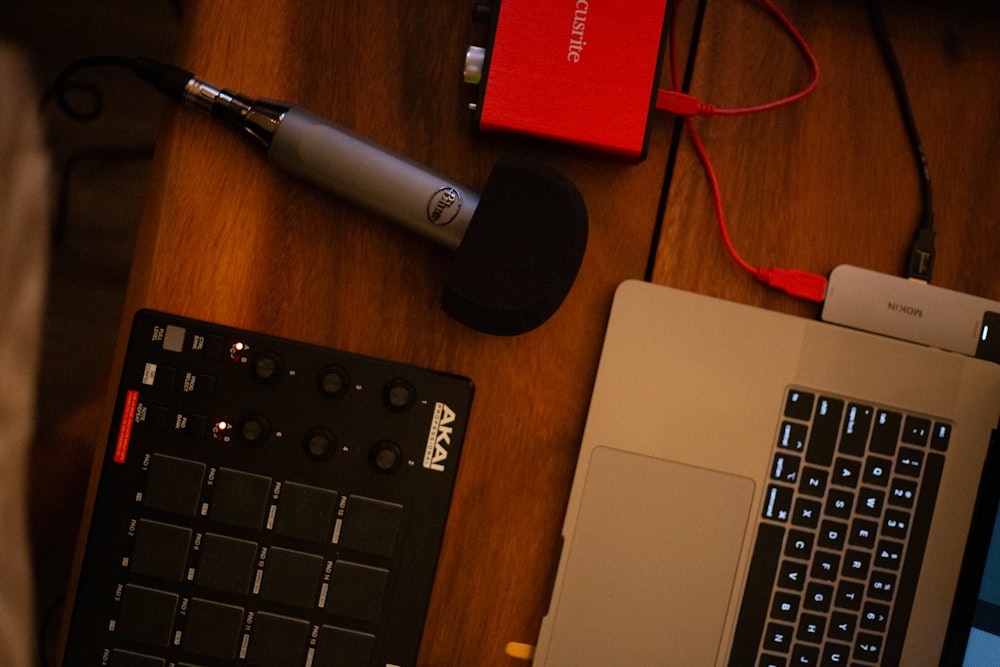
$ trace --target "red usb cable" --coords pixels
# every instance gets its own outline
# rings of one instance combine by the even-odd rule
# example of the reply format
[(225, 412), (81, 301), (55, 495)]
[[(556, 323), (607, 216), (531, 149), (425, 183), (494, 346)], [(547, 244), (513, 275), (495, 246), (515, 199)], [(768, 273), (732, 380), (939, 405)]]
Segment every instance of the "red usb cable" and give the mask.
[[(739, 265), (764, 284), (784, 291), (794, 296), (817, 302), (824, 301), (827, 278), (823, 275), (794, 269), (754, 267), (742, 258), (732, 243), (727, 230), (719, 183), (706, 150), (693, 121), (696, 116), (709, 117), (715, 115), (741, 115), (766, 111), (790, 104), (803, 98), (816, 87), (819, 77), (818, 63), (801, 34), (770, 0), (760, 0), (766, 9), (780, 22), (794, 39), (808, 60), (813, 75), (809, 84), (802, 90), (786, 98), (753, 107), (722, 109), (703, 103), (693, 96), (678, 90), (658, 90), (656, 109), (684, 117), (684, 123), (707, 176), (712, 193), (721, 235), (727, 250)], [(675, 87), (679, 85), (676, 55), (676, 23), (679, 0), (675, 4), (671, 24), (670, 49), (671, 76)]]

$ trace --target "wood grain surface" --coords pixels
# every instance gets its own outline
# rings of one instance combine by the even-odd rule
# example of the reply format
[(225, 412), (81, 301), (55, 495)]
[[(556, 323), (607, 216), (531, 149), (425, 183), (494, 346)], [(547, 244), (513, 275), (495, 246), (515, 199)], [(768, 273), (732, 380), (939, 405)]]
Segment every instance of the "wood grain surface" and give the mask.
[[(703, 171), (684, 136), (672, 161), (673, 118), (654, 117), (647, 159), (638, 165), (572, 147), (471, 131), (467, 107), (474, 94), (460, 79), (466, 45), (483, 42), (482, 28), (471, 23), (471, 2), (238, 2), (213, 0), (187, 3), (177, 63), (220, 87), (296, 103), (475, 188), (482, 186), (499, 154), (526, 154), (554, 165), (578, 185), (590, 211), (590, 239), (580, 276), (560, 311), (542, 328), (506, 339), (477, 333), (450, 319), (438, 306), (450, 255), (371, 215), (274, 170), (252, 149), (210, 119), (179, 108), (168, 111), (160, 136), (120, 335), (119, 364), (132, 311), (147, 307), (465, 375), (475, 380), (476, 395), (421, 651), (421, 665), (519, 665), (503, 653), (507, 641), (534, 642), (547, 602), (547, 585), (556, 562), (560, 528), (614, 287), (624, 279), (644, 277), (653, 246), (652, 281), (815, 318), (819, 308), (763, 288), (728, 258), (721, 244)], [(816, 93), (794, 106), (753, 116), (697, 120), (719, 175), (733, 240), (751, 263), (827, 272), (841, 262), (899, 274), (919, 210), (918, 183), (895, 100), (862, 3), (781, 2), (815, 50), (823, 75)], [(983, 4), (888, 3), (887, 13), (934, 178), (939, 250), (935, 283), (1000, 300), (999, 237), (1000, 180), (994, 164), (1000, 152), (1000, 50), (995, 11)], [(802, 56), (781, 29), (753, 1), (710, 0), (699, 39), (692, 93), (720, 107), (756, 104), (797, 91), (809, 78)], [(681, 6), (678, 48), (686, 55), (698, 2)], [(652, 247), (665, 182), (661, 236)]]

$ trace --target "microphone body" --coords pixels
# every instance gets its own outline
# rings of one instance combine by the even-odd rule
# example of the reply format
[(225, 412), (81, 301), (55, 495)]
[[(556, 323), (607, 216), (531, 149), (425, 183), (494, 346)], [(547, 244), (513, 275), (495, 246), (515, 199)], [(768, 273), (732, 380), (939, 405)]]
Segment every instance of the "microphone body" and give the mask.
[(479, 331), (496, 335), (518, 335), (538, 327), (557, 311), (573, 284), (584, 256), (588, 233), (587, 210), (581, 194), (568, 179), (548, 167), (519, 159), (497, 162), (481, 194), (315, 114), (289, 104), (250, 97), (214, 87), (180, 68), (141, 58), (132, 63), (134, 72), (170, 98), (219, 118), (264, 153), (274, 165), (456, 252), (443, 288), (442, 307), (457, 320)]
[(335, 194), (360, 205), (440, 245), (456, 251), (480, 200), (478, 193), (310, 112), (291, 105), (284, 114), (267, 150), (268, 159), (281, 168)]

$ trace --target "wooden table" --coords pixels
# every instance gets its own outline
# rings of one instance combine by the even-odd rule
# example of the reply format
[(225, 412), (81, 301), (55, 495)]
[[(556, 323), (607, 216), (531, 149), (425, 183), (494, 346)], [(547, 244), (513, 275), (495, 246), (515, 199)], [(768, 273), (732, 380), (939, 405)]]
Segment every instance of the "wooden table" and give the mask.
[[(141, 225), (117, 357), (120, 362), (131, 312), (144, 306), (469, 376), (476, 383), (476, 395), (422, 647), (421, 665), (517, 665), (503, 653), (507, 641), (534, 642), (547, 602), (547, 586), (557, 558), (559, 532), (613, 291), (620, 280), (650, 276), (654, 282), (816, 318), (819, 307), (762, 287), (725, 255), (703, 171), (672, 117), (655, 117), (646, 160), (638, 164), (566, 146), (470, 131), (467, 105), (474, 92), (460, 81), (466, 45), (483, 42), (482, 28), (470, 22), (471, 2), (211, 2), (186, 3), (178, 63), (208, 81), (248, 94), (292, 101), (473, 187), (482, 187), (498, 154), (527, 154), (557, 167), (580, 187), (590, 212), (590, 240), (579, 278), (558, 314), (536, 331), (508, 339), (478, 333), (450, 319), (438, 306), (450, 255), (356, 208), (282, 174), (213, 120), (176, 107), (167, 113), (156, 152), (153, 181)], [(719, 175), (732, 238), (750, 262), (826, 272), (843, 262), (899, 275), (919, 211), (919, 187), (898, 107), (862, 3), (781, 2), (815, 51), (823, 74), (817, 91), (791, 107), (751, 116), (697, 120)], [(1000, 300), (1000, 176), (994, 165), (1000, 150), (1000, 46), (994, 9), (927, 2), (892, 4), (887, 16), (930, 165), (937, 211), (938, 251), (935, 284)], [(691, 91), (718, 106), (748, 106), (799, 91), (809, 78), (804, 60), (786, 35), (754, 1), (710, 0), (701, 30)], [(678, 47), (683, 57), (693, 34), (698, 2), (681, 7)]]

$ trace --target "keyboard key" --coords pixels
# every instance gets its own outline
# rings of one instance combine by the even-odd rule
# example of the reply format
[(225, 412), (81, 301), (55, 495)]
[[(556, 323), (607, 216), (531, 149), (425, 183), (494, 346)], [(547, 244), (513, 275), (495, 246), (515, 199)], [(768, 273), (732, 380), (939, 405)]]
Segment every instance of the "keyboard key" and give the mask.
[(868, 596), (874, 599), (885, 601), (891, 601), (895, 594), (897, 580), (897, 576), (891, 573), (878, 570), (874, 570), (868, 583), (867, 592)]
[(786, 401), (784, 411), (784, 415), (792, 419), (796, 419), (800, 421), (807, 421), (811, 418), (815, 399), (814, 394), (794, 389), (789, 391)]
[(810, 572), (812, 578), (827, 581), (835, 581), (840, 568), (841, 556), (836, 553), (818, 550), (814, 555)]
[(842, 550), (847, 538), (848, 524), (837, 521), (823, 520), (820, 526), (819, 538), (818, 543), (821, 548), (838, 551)]
[[(731, 651), (730, 664), (737, 665), (750, 665), (755, 663), (761, 638), (764, 633), (767, 611), (771, 601), (772, 588), (778, 568), (785, 529), (775, 524), (763, 523), (758, 528), (738, 618)], [(786, 636), (790, 637), (792, 630), (789, 625), (789, 630)], [(781, 651), (786, 650), (782, 644)]]
[(824, 509), (824, 515), (842, 519), (850, 518), (855, 501), (855, 496), (853, 492), (848, 491), (841, 489), (833, 489), (829, 492)]
[(772, 480), (793, 484), (797, 482), (801, 459), (799, 456), (792, 454), (777, 452), (774, 457), (770, 476)]
[(826, 618), (819, 615), (807, 613), (803, 613), (798, 624), (798, 629), (796, 633), (796, 639), (801, 642), (818, 643), (822, 642), (826, 631)]
[(828, 633), (828, 637), (837, 641), (850, 642), (854, 639), (854, 635), (858, 621), (857, 615), (835, 610), (830, 617), (830, 623)]
[(915, 478), (919, 478), (922, 473), (925, 454), (923, 450), (919, 450), (907, 447), (901, 447), (897, 456), (895, 472), (900, 475), (904, 475)]
[(823, 648), (822, 663), (823, 667), (837, 667), (841, 665), (847, 665), (849, 661), (851, 653), (851, 646), (834, 642), (829, 642)]
[(885, 492), (868, 487), (863, 487), (859, 493), (856, 508), (857, 513), (865, 516), (876, 517), (881, 516), (882, 508), (884, 504), (885, 496)]
[(811, 582), (807, 585), (803, 601), (803, 607), (809, 610), (821, 612), (828, 612), (832, 603), (834, 592), (834, 588), (829, 585), (816, 582)]
[(807, 564), (790, 561), (785, 561), (780, 564), (778, 575), (777, 585), (782, 588), (799, 592), (803, 591), (807, 577), (808, 568)]
[(822, 504), (818, 501), (799, 497), (795, 502), (793, 510), (792, 520), (794, 525), (811, 528), (817, 528), (822, 510)]
[(808, 445), (806, 453), (806, 461), (815, 465), (829, 466), (832, 461), (839, 433), (844, 404), (842, 400), (828, 397), (820, 397), (817, 403)]
[(876, 414), (869, 448), (872, 452), (891, 456), (895, 453), (902, 421), (902, 414), (893, 411), (879, 410)]
[(815, 538), (813, 533), (794, 529), (789, 531), (787, 540), (784, 551), (785, 555), (791, 558), (796, 558), (804, 560), (808, 560), (811, 556)]
[(771, 607), (771, 617), (776, 620), (794, 623), (797, 619), (799, 609), (801, 602), (798, 595), (784, 591), (776, 591), (774, 597)]
[(883, 535), (896, 539), (906, 539), (909, 529), (911, 521), (911, 515), (907, 512), (889, 509), (886, 514), (883, 524)]
[(892, 506), (912, 509), (914, 505), (917, 493), (917, 485), (916, 481), (895, 477), (892, 481), (888, 498), (888, 504)]
[(771, 654), (762, 654), (759, 661), (756, 663), (758, 667), (787, 667), (787, 660), (785, 657)]
[(860, 627), (877, 632), (884, 632), (888, 625), (889, 608), (887, 605), (875, 602), (865, 602), (860, 621)]
[(904, 443), (921, 446), (926, 446), (929, 438), (931, 427), (931, 423), (929, 419), (913, 416), (907, 416), (904, 421), (903, 431), (901, 438)]
[(854, 659), (864, 662), (878, 664), (881, 655), (883, 638), (875, 634), (860, 632), (856, 641), (853, 654)]
[(930, 445), (932, 449), (943, 452), (947, 451), (950, 439), (951, 431), (951, 425), (946, 423), (938, 422), (934, 424)]
[(793, 494), (792, 488), (776, 485), (769, 485), (766, 493), (763, 514), (764, 518), (780, 521), (787, 521), (790, 513)]
[(876, 456), (870, 456), (867, 460), (865, 464), (862, 480), (865, 484), (884, 487), (888, 485), (893, 463), (892, 460), (883, 458)]
[(862, 456), (866, 451), (870, 428), (874, 411), (872, 407), (855, 403), (850, 403), (847, 408), (839, 448), (840, 452), (857, 456)]
[(842, 570), (843, 576), (864, 581), (868, 576), (872, 559), (872, 554), (868, 551), (863, 551), (855, 549), (848, 549), (845, 553)]
[(781, 429), (779, 433), (778, 447), (782, 449), (798, 452), (803, 452), (805, 449), (806, 439), (808, 435), (808, 429), (806, 425), (786, 421), (782, 423)]
[(838, 584), (834, 602), (835, 606), (842, 609), (855, 610), (860, 610), (864, 594), (864, 586), (862, 583), (845, 580), (841, 580)]
[(829, 470), (806, 466), (802, 470), (798, 488), (800, 494), (821, 498), (825, 495), (829, 474)]
[(903, 543), (890, 540), (879, 540), (874, 562), (876, 567), (892, 570), (898, 569), (902, 563), (904, 547)]
[(804, 667), (819, 666), (819, 647), (801, 644), (795, 644), (793, 648), (791, 664)]
[(872, 548), (875, 543), (876, 536), (878, 529), (878, 523), (861, 518), (857, 518), (852, 521), (849, 539), (849, 544), (854, 546)]
[(853, 459), (845, 457), (837, 457), (833, 466), (831, 481), (834, 485), (853, 488), (857, 488), (861, 474), (862, 464), (860, 460)]
[(790, 649), (795, 629), (792, 625), (776, 623), (768, 623), (765, 632), (763, 644), (765, 650), (779, 652), (786, 652)]

